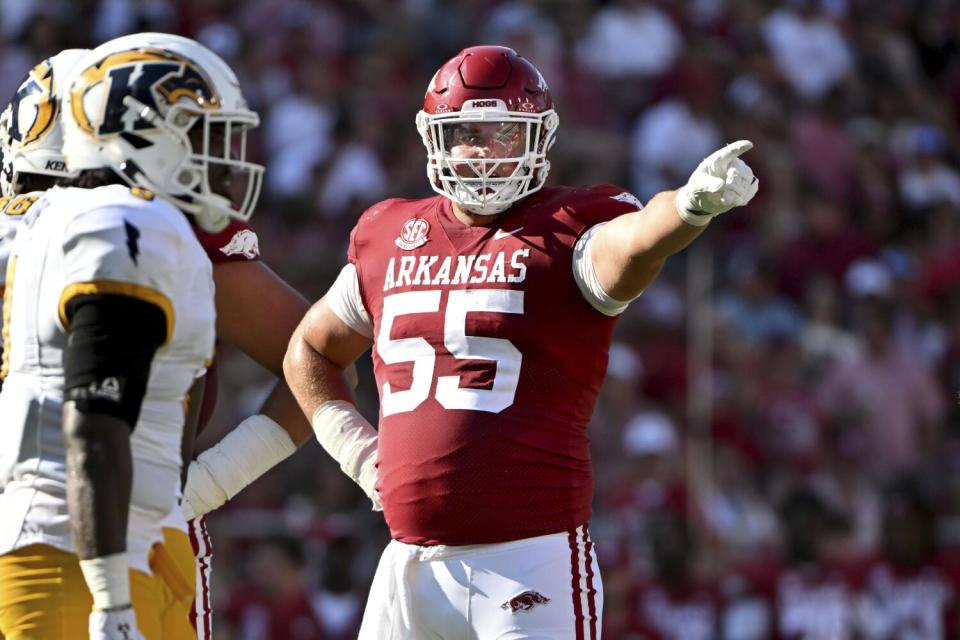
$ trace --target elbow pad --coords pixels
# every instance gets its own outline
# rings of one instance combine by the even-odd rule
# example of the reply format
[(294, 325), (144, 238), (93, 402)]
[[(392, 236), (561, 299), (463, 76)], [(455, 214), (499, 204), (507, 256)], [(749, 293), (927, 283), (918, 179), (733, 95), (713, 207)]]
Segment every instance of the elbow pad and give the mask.
[(102, 413), (126, 421), (133, 429), (138, 419), (148, 380), (153, 357), (166, 338), (166, 317), (159, 307), (139, 299), (116, 295), (77, 296), (69, 302), (66, 309), (68, 339), (63, 358), (65, 381), (65, 401), (73, 401), (80, 412), (87, 413)]

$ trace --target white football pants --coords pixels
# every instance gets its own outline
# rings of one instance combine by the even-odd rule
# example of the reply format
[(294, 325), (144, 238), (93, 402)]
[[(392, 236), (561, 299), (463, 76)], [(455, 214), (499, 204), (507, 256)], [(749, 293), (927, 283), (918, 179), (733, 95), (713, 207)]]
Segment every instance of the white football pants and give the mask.
[(418, 546), (391, 541), (382, 555), (371, 588), (358, 640), (592, 640), (600, 638), (603, 592), (595, 553), (586, 526), (571, 531), (502, 543), (464, 546)]

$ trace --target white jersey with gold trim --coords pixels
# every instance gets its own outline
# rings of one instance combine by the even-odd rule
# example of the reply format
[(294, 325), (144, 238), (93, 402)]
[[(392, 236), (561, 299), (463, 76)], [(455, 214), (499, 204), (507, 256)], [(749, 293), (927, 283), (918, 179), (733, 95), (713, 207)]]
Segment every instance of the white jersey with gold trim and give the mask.
[[(5, 274), (13, 241), (20, 222), (36, 201), (42, 197), (44, 192), (39, 191), (13, 196), (0, 196), (0, 277)], [(0, 293), (4, 285), (0, 282)]]
[(0, 486), (0, 554), (37, 542), (73, 552), (66, 502), (65, 452), (62, 431), (64, 373), (62, 359), (67, 340), (65, 308), (72, 296), (102, 293), (137, 297), (158, 305), (167, 316), (167, 340), (155, 353), (139, 419), (130, 439), (134, 465), (128, 540), (131, 567), (149, 574), (148, 552), (162, 537), (160, 523), (176, 504), (180, 483), (184, 397), (213, 354), (215, 335), (214, 289), (211, 264), (181, 211), (147, 192), (116, 185), (93, 189), (55, 188), (44, 193), (24, 215), (12, 247), (5, 294), (3, 370), (6, 374), (0, 399)]

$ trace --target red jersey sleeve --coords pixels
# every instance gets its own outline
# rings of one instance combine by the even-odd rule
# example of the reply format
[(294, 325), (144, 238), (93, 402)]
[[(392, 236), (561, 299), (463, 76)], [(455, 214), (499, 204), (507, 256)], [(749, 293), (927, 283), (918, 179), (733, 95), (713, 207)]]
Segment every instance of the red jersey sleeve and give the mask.
[(402, 201), (402, 199), (393, 198), (376, 203), (363, 212), (351, 232), (349, 237), (347, 258), (349, 263), (353, 264), (357, 271), (360, 294), (365, 308), (369, 309), (370, 302), (366, 294), (362, 266), (359, 254), (362, 249), (376, 238), (378, 218), (393, 205)]
[(380, 222), (379, 218), (395, 204), (403, 202), (403, 199), (391, 198), (377, 203), (371, 206), (362, 213), (350, 234), (348, 249), (348, 261), (359, 268), (358, 261), (359, 251), (370, 242), (377, 230), (376, 225)]
[(610, 183), (600, 185), (580, 187), (573, 191), (564, 207), (569, 215), (582, 226), (580, 234), (596, 224), (608, 221), (623, 214), (643, 209), (643, 203), (630, 192), (622, 187)]
[(255, 261), (260, 259), (259, 241), (256, 233), (248, 222), (232, 219), (226, 228), (218, 232), (210, 232), (201, 228), (193, 222), (192, 227), (196, 236), (212, 263), (237, 262)]

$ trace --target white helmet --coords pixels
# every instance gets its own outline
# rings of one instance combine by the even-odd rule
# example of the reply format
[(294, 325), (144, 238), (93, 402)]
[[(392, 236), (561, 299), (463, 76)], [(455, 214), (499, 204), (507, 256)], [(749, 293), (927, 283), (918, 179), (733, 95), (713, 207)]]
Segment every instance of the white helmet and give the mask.
[(74, 66), (89, 52), (85, 49), (68, 49), (37, 64), (20, 84), (12, 100), (0, 115), (0, 195), (16, 195), (22, 190), (21, 179), (25, 174), (35, 174), (61, 178), (75, 177), (77, 172), (68, 170), (62, 151), (63, 139), (59, 116), (59, 101)]
[[(154, 191), (197, 219), (205, 227), (215, 229), (225, 226), (229, 217), (248, 220), (258, 199), (264, 166), (246, 161), (246, 133), (259, 125), (259, 115), (248, 108), (234, 73), (219, 56), (195, 41), (180, 36), (157, 33), (144, 33), (114, 39), (92, 50), (73, 71), (68, 92), (63, 96), (64, 154), (71, 172), (110, 167), (124, 182)], [(211, 178), (224, 178), (224, 184), (213, 184)]]

